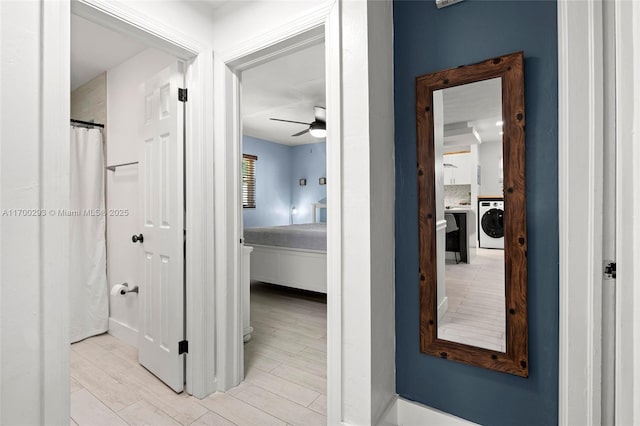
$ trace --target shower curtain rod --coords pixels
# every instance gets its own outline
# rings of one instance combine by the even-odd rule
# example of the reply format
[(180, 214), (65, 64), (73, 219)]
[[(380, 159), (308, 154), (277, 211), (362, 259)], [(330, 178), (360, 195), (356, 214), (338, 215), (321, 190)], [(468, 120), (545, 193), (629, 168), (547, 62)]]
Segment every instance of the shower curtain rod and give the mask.
[(102, 124), (90, 122), (79, 120), (74, 119), (70, 119), (70, 122), (73, 124), (77, 124), (95, 127), (104, 128), (104, 124)]

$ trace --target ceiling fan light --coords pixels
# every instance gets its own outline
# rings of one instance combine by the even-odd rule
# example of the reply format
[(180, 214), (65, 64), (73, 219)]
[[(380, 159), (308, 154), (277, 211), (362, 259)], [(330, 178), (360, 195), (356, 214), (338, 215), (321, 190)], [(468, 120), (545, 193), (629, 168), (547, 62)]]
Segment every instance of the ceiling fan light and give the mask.
[(326, 129), (312, 129), (309, 131), (311, 135), (312, 136), (316, 138), (325, 138), (326, 136)]
[(326, 127), (325, 123), (317, 121), (315, 121), (310, 125), (309, 132), (313, 138), (325, 138), (326, 136)]

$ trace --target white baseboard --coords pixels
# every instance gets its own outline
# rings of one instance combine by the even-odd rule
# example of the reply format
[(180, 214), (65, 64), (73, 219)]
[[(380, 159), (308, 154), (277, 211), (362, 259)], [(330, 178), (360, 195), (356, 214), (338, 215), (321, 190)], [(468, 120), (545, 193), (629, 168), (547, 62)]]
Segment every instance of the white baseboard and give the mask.
[(376, 424), (376, 426), (397, 426), (397, 415), (398, 395), (395, 395), (390, 401), (383, 414), (379, 421)]
[(448, 298), (446, 295), (440, 303), (437, 310), (438, 312), (438, 320), (442, 319), (443, 315), (444, 316), (448, 309)]
[(137, 347), (138, 345), (138, 330), (133, 328), (128, 325), (118, 321), (112, 318), (109, 318), (109, 326), (108, 333), (113, 336), (119, 339), (132, 346)]
[(421, 404), (398, 397), (393, 407), (388, 411), (387, 416), (380, 424), (380, 426), (384, 425), (407, 426), (423, 426), (427, 425), (450, 426), (462, 426), (475, 425), (475, 423), (466, 420)]

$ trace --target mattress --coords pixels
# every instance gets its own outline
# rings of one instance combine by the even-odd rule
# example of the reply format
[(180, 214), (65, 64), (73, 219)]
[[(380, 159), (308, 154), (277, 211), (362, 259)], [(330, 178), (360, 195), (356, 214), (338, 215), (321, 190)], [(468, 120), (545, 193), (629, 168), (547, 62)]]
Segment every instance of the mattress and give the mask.
[(270, 227), (248, 228), (244, 228), (244, 243), (248, 245), (260, 245), (302, 249), (326, 251), (326, 223), (311, 223), (307, 224), (297, 224), (291, 225)]

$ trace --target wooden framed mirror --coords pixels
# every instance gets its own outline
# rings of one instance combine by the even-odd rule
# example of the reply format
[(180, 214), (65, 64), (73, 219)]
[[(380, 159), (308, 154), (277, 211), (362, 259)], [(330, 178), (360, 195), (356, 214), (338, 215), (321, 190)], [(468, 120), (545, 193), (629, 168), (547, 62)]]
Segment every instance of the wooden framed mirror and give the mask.
[(527, 263), (525, 175), (524, 53), (518, 52), (470, 65), (419, 76), (416, 80), (417, 149), (419, 217), (420, 348), (423, 353), (524, 377), (528, 376)]

